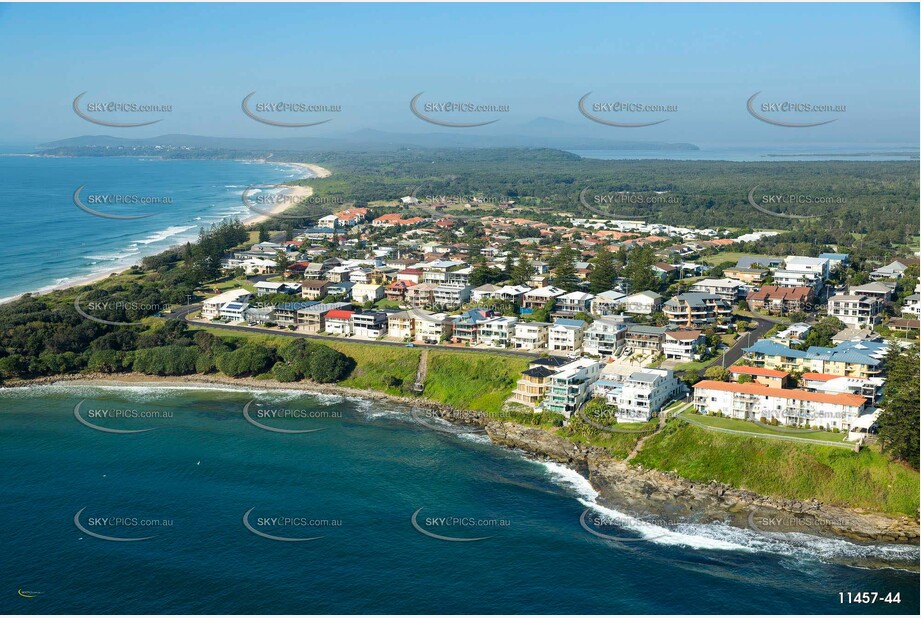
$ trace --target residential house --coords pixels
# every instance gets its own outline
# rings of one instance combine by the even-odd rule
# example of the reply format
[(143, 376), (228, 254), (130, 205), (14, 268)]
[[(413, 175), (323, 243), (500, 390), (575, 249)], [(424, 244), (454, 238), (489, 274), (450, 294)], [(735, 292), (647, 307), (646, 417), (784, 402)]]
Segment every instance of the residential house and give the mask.
[(326, 330), (325, 318), (330, 311), (347, 309), (351, 309), (352, 305), (345, 302), (336, 302), (332, 303), (320, 303), (312, 305), (308, 307), (302, 308), (297, 311), (297, 330), (301, 332), (316, 334)]
[(471, 302), (478, 303), (493, 298), (496, 291), (502, 288), (492, 284), (485, 284), (471, 289)]
[(697, 360), (701, 357), (701, 353), (706, 347), (706, 338), (702, 331), (698, 330), (673, 330), (665, 332), (661, 350), (667, 359), (679, 360), (687, 362)]
[(875, 299), (881, 303), (885, 303), (891, 301), (895, 292), (896, 284), (892, 282), (877, 281), (858, 286), (850, 286), (848, 292), (851, 295), (864, 296)]
[(887, 265), (875, 270), (870, 273), (870, 279), (875, 281), (882, 280), (887, 280), (900, 279), (911, 263), (917, 264), (917, 260), (897, 259)]
[(769, 270), (757, 268), (747, 268), (734, 267), (723, 270), (724, 276), (733, 279), (752, 285), (759, 285), (763, 283), (769, 272)]
[(327, 291), (330, 283), (330, 281), (321, 279), (317, 280), (304, 280), (301, 285), (301, 297), (307, 300), (320, 300), (326, 297), (328, 293)]
[(628, 324), (625, 343), (626, 347), (632, 351), (644, 351), (661, 352), (664, 343), (665, 327), (660, 327), (632, 324)]
[(620, 313), (622, 309), (626, 295), (620, 292), (612, 290), (608, 290), (600, 293), (593, 298), (590, 305), (591, 313), (597, 316), (603, 316)]
[(491, 347), (502, 348), (506, 348), (510, 347), (518, 318), (509, 316), (498, 316), (489, 319), (481, 323), (478, 330), (478, 342)]
[(285, 282), (259, 281), (255, 283), (255, 293), (257, 297), (266, 295), (283, 293), (286, 294), (295, 294), (299, 292), (301, 288), (301, 283)]
[(452, 323), (450, 318), (445, 313), (432, 313), (411, 308), (410, 312), (413, 316), (414, 320), (415, 339), (419, 341), (430, 344), (437, 344), (448, 338), (451, 334)]
[[(559, 371), (561, 367), (569, 364), (573, 361), (567, 358), (550, 356), (539, 358), (530, 361), (528, 369), (523, 372), (510, 399), (515, 402), (534, 407), (544, 398), (550, 385), (550, 377)], [(519, 322), (516, 327), (522, 324)]]
[(556, 318), (548, 332), (548, 347), (550, 351), (565, 352), (576, 352), (581, 348), (587, 325), (585, 321), (576, 319)]
[(566, 293), (565, 290), (552, 286), (546, 286), (540, 288), (534, 289), (523, 295), (522, 306), (523, 309), (538, 310), (543, 309), (550, 301)]
[(351, 289), (351, 297), (353, 302), (360, 304), (364, 304), (368, 302), (376, 302), (384, 298), (384, 287), (380, 285), (367, 283), (358, 283)]
[(552, 315), (562, 317), (571, 317), (581, 312), (588, 313), (591, 301), (595, 295), (583, 292), (576, 291), (557, 296)]
[(406, 302), (413, 307), (431, 307), (434, 303), (434, 291), (440, 286), (430, 283), (421, 283), (406, 290)]
[(469, 301), (471, 288), (468, 286), (458, 287), (447, 285), (440, 285), (435, 288), (433, 295), (435, 306), (446, 309), (456, 309), (465, 303)]
[(628, 313), (643, 315), (650, 315), (659, 311), (662, 307), (662, 296), (655, 292), (649, 291), (643, 291), (626, 297), (623, 302), (623, 310)]
[(520, 321), (515, 324), (515, 329), (512, 341), (513, 347), (517, 349), (530, 350), (544, 349), (548, 347), (548, 342), (550, 323), (542, 322), (526, 322)]
[(479, 308), (468, 310), (461, 314), (453, 317), (452, 321), (453, 331), (452, 340), (457, 343), (465, 343), (469, 345), (473, 345), (479, 342), (479, 329), (482, 324), (496, 315), (492, 310)]
[(747, 289), (742, 281), (727, 278), (717, 279), (708, 278), (693, 283), (690, 287), (690, 292), (699, 293), (718, 296), (724, 300), (731, 304), (744, 297)]
[(229, 322), (241, 322), (245, 320), (245, 314), (250, 306), (247, 302), (239, 300), (233, 300), (221, 306), (219, 313), (220, 318)]
[(222, 293), (210, 298), (204, 300), (202, 305), (201, 318), (212, 320), (218, 318), (222, 307), (228, 303), (235, 301), (246, 303), (252, 297), (251, 293), (245, 289), (241, 288), (237, 288)]
[(411, 311), (402, 311), (389, 314), (387, 319), (388, 323), (388, 337), (400, 340), (415, 340), (414, 315)]
[(524, 295), (532, 289), (531, 287), (523, 285), (506, 285), (497, 289), (493, 293), (492, 297), (502, 300), (511, 302), (517, 305), (521, 305)]
[(338, 283), (330, 283), (326, 291), (328, 296), (337, 296), (347, 300), (351, 300), (351, 293), (353, 288), (356, 284), (350, 281), (343, 281)]
[(404, 280), (396, 280), (388, 285), (385, 290), (385, 296), (387, 300), (402, 303), (405, 299), (407, 290), (416, 285), (413, 282)]
[(350, 336), (353, 332), (352, 327), (352, 317), (355, 313), (354, 311), (341, 309), (328, 311), (325, 315), (325, 324), (324, 328), (325, 332), (329, 334)]
[(822, 259), (827, 259), (829, 262), (829, 269), (834, 270), (847, 267), (849, 263), (849, 254), (839, 253), (820, 253), (818, 257)]
[(316, 301), (303, 301), (299, 302), (293, 302), (276, 305), (274, 315), (274, 321), (280, 326), (296, 326), (298, 322), (298, 310), (303, 309), (318, 304)]
[(353, 313), (351, 320), (352, 331), (356, 337), (371, 339), (375, 339), (386, 335), (388, 331), (388, 313), (381, 311), (368, 311), (370, 312)]

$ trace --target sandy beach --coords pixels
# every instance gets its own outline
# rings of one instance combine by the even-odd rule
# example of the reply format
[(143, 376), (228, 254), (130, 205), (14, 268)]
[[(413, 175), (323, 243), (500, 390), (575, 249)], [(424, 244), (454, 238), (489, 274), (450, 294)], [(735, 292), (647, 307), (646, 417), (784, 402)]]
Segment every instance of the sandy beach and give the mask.
[[(59, 284), (45, 286), (32, 291), (5, 298), (0, 298), (0, 305), (13, 301), (26, 294), (38, 295), (45, 294), (55, 291), (88, 285), (103, 280), (114, 274), (124, 273), (133, 265), (129, 265), (125, 267), (75, 278)], [(313, 187), (302, 185), (279, 184), (274, 187), (280, 190), (288, 197), (268, 211), (273, 215), (280, 214), (292, 206), (313, 195)], [(308, 171), (310, 175), (299, 180), (307, 180), (311, 178), (325, 178), (331, 175), (330, 171), (316, 164), (304, 163), (293, 163), (283, 162), (286, 165)], [(246, 225), (257, 224), (269, 219), (271, 215), (261, 215), (256, 214), (241, 221)], [(266, 163), (270, 161), (260, 160), (256, 162)], [(140, 258), (133, 264), (140, 264)]]

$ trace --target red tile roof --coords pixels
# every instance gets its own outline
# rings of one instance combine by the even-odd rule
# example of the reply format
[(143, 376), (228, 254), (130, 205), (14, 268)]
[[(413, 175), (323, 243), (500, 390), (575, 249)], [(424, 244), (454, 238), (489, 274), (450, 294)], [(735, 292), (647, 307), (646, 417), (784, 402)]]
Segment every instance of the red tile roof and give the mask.
[(857, 407), (861, 407), (866, 403), (866, 399), (860, 395), (850, 394), (832, 394), (818, 393), (795, 389), (782, 389), (768, 387), (754, 382), (742, 384), (705, 380), (694, 384), (694, 390), (710, 390), (741, 393), (771, 397), (776, 397), (795, 400), (809, 401)]
[(347, 320), (356, 312), (347, 310), (329, 310), (326, 315), (326, 319), (342, 319)]

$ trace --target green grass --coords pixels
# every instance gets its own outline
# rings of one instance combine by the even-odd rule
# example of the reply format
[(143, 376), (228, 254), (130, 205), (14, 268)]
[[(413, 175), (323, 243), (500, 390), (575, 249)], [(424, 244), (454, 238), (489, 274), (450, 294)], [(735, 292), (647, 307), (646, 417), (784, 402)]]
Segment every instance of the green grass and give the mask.
[[(576, 443), (605, 448), (613, 458), (625, 459), (635, 446), (637, 442), (650, 433), (613, 433), (604, 431), (588, 424), (578, 415), (572, 415), (569, 424), (557, 432), (562, 436)], [(658, 420), (653, 420), (647, 423), (615, 423), (612, 428), (628, 430), (655, 429)]]
[(804, 430), (786, 431), (782, 429), (774, 429), (754, 422), (736, 419), (713, 416), (708, 416), (684, 411), (681, 416), (689, 416), (696, 421), (709, 426), (720, 428), (793, 438), (800, 438), (838, 442), (842, 442), (848, 436), (846, 432), (838, 433), (817, 430), (808, 432)]
[[(751, 255), (746, 253), (726, 251), (728, 252), (720, 252), (713, 255), (706, 256), (701, 258), (702, 261), (712, 265), (717, 265), (726, 262), (730, 262), (737, 263), (740, 257)], [(771, 256), (757, 255), (757, 257), (762, 257), (766, 259), (778, 259), (777, 256)]]
[(321, 342), (356, 360), (356, 367), (348, 377), (338, 384), (347, 387), (384, 392), (392, 395), (405, 396), (411, 395), (421, 353), (419, 349), (334, 341)]
[(446, 351), (429, 350), (428, 368), (423, 395), (427, 398), (462, 409), (479, 410), (498, 416), (505, 401), (514, 389), (521, 372), (527, 368), (527, 359), (517, 357)]
[(911, 516), (916, 515), (919, 505), (919, 476), (917, 472), (890, 460), (873, 448), (865, 448), (858, 453), (835, 447), (803, 444), (707, 431), (673, 419), (663, 431), (646, 440), (634, 461), (638, 464), (663, 471), (672, 471), (692, 481), (707, 482), (714, 480), (736, 487), (775, 497), (802, 499), (816, 499), (826, 503)]

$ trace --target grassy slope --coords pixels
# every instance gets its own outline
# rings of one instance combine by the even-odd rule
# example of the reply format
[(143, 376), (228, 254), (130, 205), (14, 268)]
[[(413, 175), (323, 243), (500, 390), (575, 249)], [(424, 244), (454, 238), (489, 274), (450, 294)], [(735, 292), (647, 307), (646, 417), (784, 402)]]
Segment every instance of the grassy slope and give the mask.
[(501, 410), (505, 400), (511, 393), (521, 372), (527, 368), (527, 359), (517, 357), (430, 350), (428, 358), (428, 368), (423, 396), (462, 409), (481, 410), (495, 415)]
[(895, 514), (916, 515), (919, 504), (919, 473), (893, 462), (873, 449), (865, 448), (859, 454), (837, 448), (807, 445), (711, 432), (672, 420), (664, 431), (647, 440), (634, 461), (640, 465), (665, 471), (674, 471), (686, 478), (700, 482), (714, 480), (770, 496), (803, 499), (814, 498), (827, 503)]
[(331, 341), (322, 342), (357, 361), (356, 366), (348, 378), (338, 384), (342, 386), (385, 392), (392, 395), (407, 396), (412, 395), (412, 389), (420, 357), (420, 351), (416, 349), (397, 347), (388, 347), (349, 342)]

